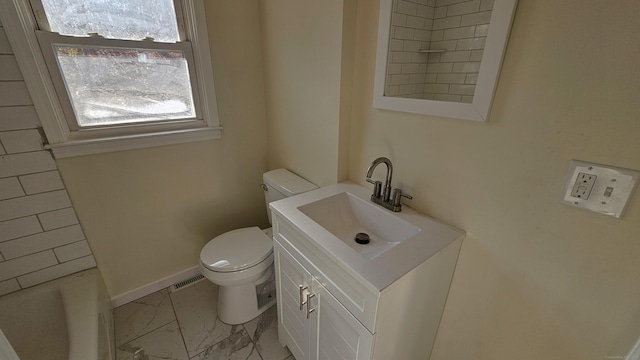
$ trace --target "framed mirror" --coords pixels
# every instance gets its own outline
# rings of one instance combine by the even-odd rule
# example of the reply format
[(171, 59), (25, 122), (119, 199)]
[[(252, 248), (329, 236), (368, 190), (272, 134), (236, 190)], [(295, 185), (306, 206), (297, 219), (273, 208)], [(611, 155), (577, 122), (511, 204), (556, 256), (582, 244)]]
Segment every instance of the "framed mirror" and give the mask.
[(375, 108), (487, 122), (516, 6), (517, 0), (380, 0), (380, 10), (373, 104)]

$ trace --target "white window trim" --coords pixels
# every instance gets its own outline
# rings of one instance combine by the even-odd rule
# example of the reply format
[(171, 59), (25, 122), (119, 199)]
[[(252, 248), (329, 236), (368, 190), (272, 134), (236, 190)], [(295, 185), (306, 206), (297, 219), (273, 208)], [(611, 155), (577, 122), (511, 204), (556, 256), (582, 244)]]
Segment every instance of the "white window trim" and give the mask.
[(187, 129), (160, 131), (138, 134), (115, 135), (92, 139), (79, 139), (74, 137), (67, 123), (64, 112), (60, 104), (36, 36), (37, 24), (27, 0), (2, 0), (0, 4), (0, 17), (10, 43), (46, 135), (48, 143), (45, 147), (52, 150), (56, 158), (84, 155), (157, 146), (221, 138), (222, 127), (219, 122), (208, 37), (203, 0), (183, 0), (182, 12), (184, 17), (184, 30), (193, 45), (193, 54), (196, 68), (198, 92), (204, 121), (199, 127)]

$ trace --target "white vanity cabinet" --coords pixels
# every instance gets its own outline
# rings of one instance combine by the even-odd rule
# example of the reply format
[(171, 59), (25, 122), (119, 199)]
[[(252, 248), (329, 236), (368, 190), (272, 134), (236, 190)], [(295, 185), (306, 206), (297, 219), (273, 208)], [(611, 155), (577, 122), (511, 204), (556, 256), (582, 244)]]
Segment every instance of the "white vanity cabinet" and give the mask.
[(318, 281), (286, 250), (276, 241), (274, 251), (277, 273), (277, 292), (282, 296), (279, 308), (279, 333), (280, 341), (287, 345), (296, 359), (323, 359), (327, 360), (340, 359), (364, 360), (370, 358), (373, 336), (359, 321), (340, 304), (322, 284)]
[(358, 274), (357, 270), (342, 262), (320, 246), (307, 234), (275, 210), (272, 214), (277, 295), (279, 341), (288, 347), (297, 360), (374, 359), (429, 359), (462, 240), (463, 235), (450, 242), (439, 251), (381, 290)]

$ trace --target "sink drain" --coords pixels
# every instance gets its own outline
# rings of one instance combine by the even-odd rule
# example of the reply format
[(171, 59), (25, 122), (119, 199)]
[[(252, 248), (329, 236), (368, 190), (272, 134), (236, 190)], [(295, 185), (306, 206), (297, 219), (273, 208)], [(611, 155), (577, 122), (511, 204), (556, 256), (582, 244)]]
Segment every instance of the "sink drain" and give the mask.
[(368, 234), (364, 233), (361, 232), (356, 234), (354, 239), (356, 243), (361, 244), (367, 244), (370, 242), (370, 238)]

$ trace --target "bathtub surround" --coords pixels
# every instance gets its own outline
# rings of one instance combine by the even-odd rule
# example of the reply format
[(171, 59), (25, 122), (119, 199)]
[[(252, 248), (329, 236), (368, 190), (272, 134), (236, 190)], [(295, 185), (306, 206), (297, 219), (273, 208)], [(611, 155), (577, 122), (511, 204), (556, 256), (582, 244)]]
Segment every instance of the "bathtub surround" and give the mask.
[(96, 266), (91, 250), (79, 223), (63, 182), (51, 154), (42, 147), (43, 140), (37, 114), (34, 109), (3, 27), (0, 25), (0, 295), (5, 294)]
[(277, 319), (275, 306), (255, 319), (240, 325), (228, 325), (219, 321), (216, 313), (217, 287), (208, 281), (203, 280), (171, 293), (164, 289), (114, 309), (117, 360), (131, 360), (136, 351), (144, 350), (145, 356), (181, 360), (195, 359), (200, 360), (227, 359), (272, 360), (293, 360), (289, 352), (277, 342)]

